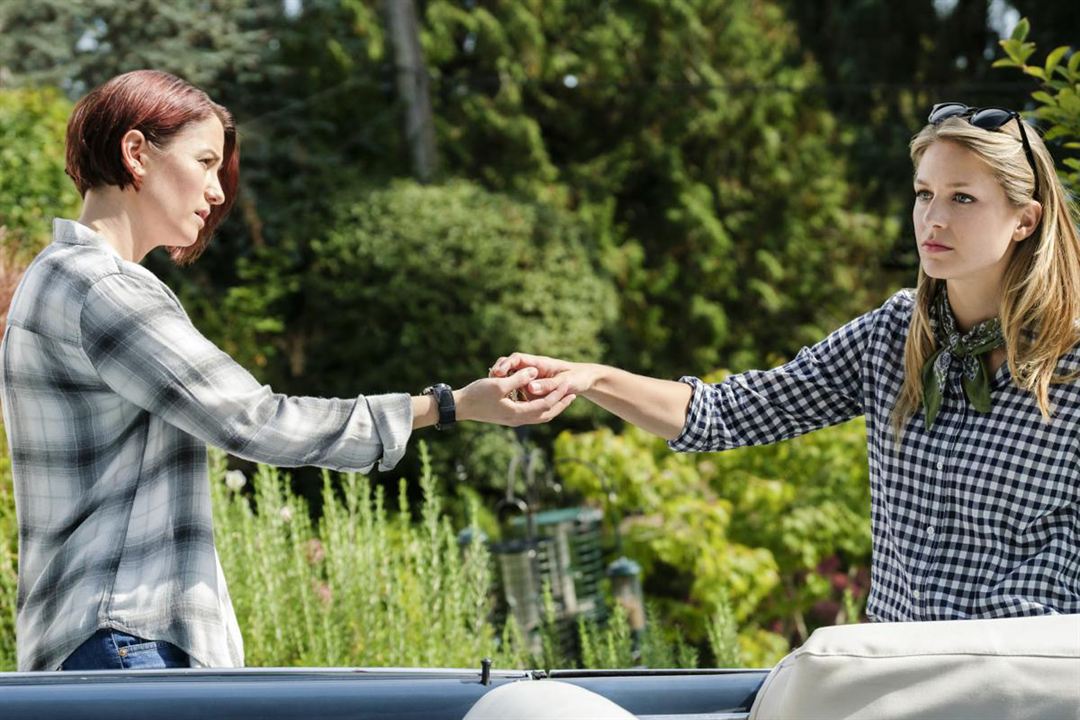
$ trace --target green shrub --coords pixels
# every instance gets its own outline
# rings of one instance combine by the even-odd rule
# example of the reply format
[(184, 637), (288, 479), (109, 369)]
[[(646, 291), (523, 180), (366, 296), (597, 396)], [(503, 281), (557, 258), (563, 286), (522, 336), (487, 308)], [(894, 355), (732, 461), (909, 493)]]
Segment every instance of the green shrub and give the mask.
[[(607, 429), (581, 434), (563, 433), (556, 441), (556, 464), (567, 488), (588, 498), (609, 498), (608, 485), (615, 499), (609, 506), (624, 518), (620, 526), (625, 552), (642, 565), (644, 583), (662, 610), (661, 625), (681, 624), (691, 642), (711, 645), (718, 664), (770, 665), (789, 650), (790, 643), (804, 641), (815, 626), (858, 620), (867, 591), (871, 541), (869, 520), (870, 496), (864, 423), (861, 419), (773, 445), (702, 454), (673, 454), (660, 439), (632, 426), (619, 434)], [(738, 643), (733, 644), (719, 627), (739, 625)], [(583, 459), (588, 465), (562, 460)], [(731, 621), (717, 625), (730, 612)]]
[(1067, 46), (1058, 47), (1050, 52), (1042, 65), (1030, 65), (1027, 61), (1035, 52), (1035, 44), (1026, 40), (1031, 26), (1025, 17), (1017, 25), (1011, 37), (999, 42), (1007, 57), (994, 61), (994, 67), (1013, 67), (1041, 81), (1041, 87), (1031, 95), (1039, 103), (1034, 116), (1044, 124), (1044, 138), (1048, 143), (1058, 141), (1065, 150), (1071, 151), (1073, 157), (1058, 158), (1064, 167), (1060, 172), (1062, 180), (1074, 193), (1080, 193), (1080, 159), (1075, 151), (1080, 150), (1080, 53)]
[[(217, 546), (245, 642), (248, 666), (412, 666), (475, 667), (483, 657), (493, 657), (496, 667), (575, 667), (583, 662), (552, 641), (553, 620), (542, 630), (541, 651), (534, 656), (533, 645), (512, 620), (501, 629), (490, 623), (494, 600), (490, 558), (483, 544), (460, 548), (443, 508), (426, 449), (421, 443), (423, 500), (414, 519), (402, 486), (396, 510), (388, 510), (382, 489), (373, 488), (366, 477), (348, 474), (339, 483), (324, 475), (323, 517), (314, 525), (303, 500), (287, 490), (286, 476), (275, 468), (260, 465), (246, 490), (247, 479), (237, 471), (226, 472), (225, 454), (212, 451), (210, 476)], [(14, 629), (18, 530), (14, 509), (10, 458), (0, 425), (0, 672), (16, 669)], [(604, 627), (589, 626), (581, 631), (584, 645), (601, 649), (600, 654), (586, 656), (588, 662), (633, 664), (632, 646), (624, 618)], [(656, 666), (697, 662), (684, 642), (654, 623), (642, 640), (642, 661)]]
[(7, 442), (2, 423), (0, 423), (0, 670), (14, 670), (16, 666), (15, 631), (15, 621), (17, 577), (18, 529), (14, 501), (10, 459)]
[(676, 629), (663, 627), (653, 612), (637, 659), (625, 617), (617, 608), (609, 624), (582, 623), (579, 628), (580, 656), (571, 656), (557, 639), (559, 629), (549, 592), (545, 597), (545, 616), (536, 645), (523, 635), (512, 616), (502, 629), (490, 624), (493, 602), (492, 563), (483, 544), (460, 549), (443, 509), (425, 444), (421, 443), (423, 501), (414, 525), (402, 484), (396, 513), (388, 512), (382, 492), (362, 476), (347, 474), (339, 492), (327, 473), (324, 486), (324, 515), (315, 533), (302, 500), (288, 492), (279, 471), (262, 465), (254, 477), (254, 497), (225, 489), (223, 455), (216, 455), (212, 473), (218, 547), (245, 640), (248, 665), (375, 666), (434, 666), (473, 667), (482, 657), (493, 657), (499, 667), (630, 667), (638, 662), (653, 667), (695, 667), (697, 655)]
[(0, 224), (4, 229), (3, 246), (7, 249), (15, 249), (21, 261), (25, 262), (51, 240), (51, 221), (53, 217), (72, 217), (78, 214), (80, 199), (72, 181), (65, 175), (65, 128), (71, 105), (55, 88), (0, 90), (0, 135), (4, 140), (0, 145)]
[(487, 622), (489, 608), (490, 566), (485, 548), (478, 545), (461, 551), (442, 509), (424, 449), (424, 471), (420, 482), (424, 495), (419, 524), (413, 524), (403, 487), (396, 512), (388, 510), (380, 487), (373, 490), (366, 476), (346, 475), (339, 495), (327, 472), (324, 485), (324, 514), (315, 533), (304, 501), (286, 490), (280, 471), (261, 465), (254, 479), (254, 506), (249, 496), (225, 489), (223, 456), (218, 455), (213, 476), (217, 542), (240, 625), (244, 630), (248, 665), (383, 666), (436, 666), (473, 667), (485, 656), (497, 656), (493, 630)]
[[(278, 352), (288, 360), (289, 376), (268, 378), (285, 391), (346, 397), (361, 393), (419, 390), (438, 380), (458, 386), (483, 376), (495, 358), (519, 349), (592, 361), (603, 357), (602, 331), (615, 317), (615, 294), (610, 282), (599, 274), (585, 245), (582, 224), (564, 211), (490, 192), (463, 180), (432, 187), (400, 180), (385, 187), (347, 193), (325, 224), (309, 236), (308, 255), (300, 265), (273, 249), (242, 265), (243, 284), (230, 290), (230, 316), (252, 318), (252, 323), (222, 323), (226, 351), (238, 351), (238, 360), (258, 365)], [(511, 434), (503, 429), (471, 424), (462, 426), (432, 450), (440, 468), (457, 458), (473, 486), (502, 479), (514, 450)], [(411, 476), (411, 462), (401, 468)]]

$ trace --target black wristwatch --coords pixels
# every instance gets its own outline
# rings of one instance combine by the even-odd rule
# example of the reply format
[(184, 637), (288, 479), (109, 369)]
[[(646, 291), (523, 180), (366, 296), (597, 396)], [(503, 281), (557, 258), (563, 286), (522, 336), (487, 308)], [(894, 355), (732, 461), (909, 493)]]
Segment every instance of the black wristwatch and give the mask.
[(445, 429), (454, 423), (456, 419), (456, 410), (455, 403), (451, 387), (444, 383), (438, 383), (424, 389), (422, 394), (429, 395), (433, 395), (437, 403), (439, 417), (435, 427), (439, 430)]

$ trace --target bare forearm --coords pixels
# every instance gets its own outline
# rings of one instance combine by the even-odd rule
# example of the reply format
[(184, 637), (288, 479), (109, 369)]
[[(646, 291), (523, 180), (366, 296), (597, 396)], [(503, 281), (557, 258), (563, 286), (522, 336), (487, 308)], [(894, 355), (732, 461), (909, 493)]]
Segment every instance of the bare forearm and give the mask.
[(680, 436), (684, 426), (693, 389), (685, 383), (654, 378), (635, 374), (609, 366), (599, 365), (588, 365), (588, 371), (592, 378), (589, 389), (583, 393), (584, 397), (621, 418), (667, 440)]
[(414, 430), (434, 425), (438, 420), (438, 409), (434, 397), (431, 395), (411, 396), (413, 415), (413, 422), (412, 426)]
[[(435, 425), (439, 419), (439, 411), (435, 397), (430, 394), (411, 397), (413, 413), (413, 430)], [(470, 415), (471, 405), (467, 402), (463, 402), (463, 394), (461, 390), (454, 390), (455, 410), (456, 419), (460, 421), (473, 419)]]

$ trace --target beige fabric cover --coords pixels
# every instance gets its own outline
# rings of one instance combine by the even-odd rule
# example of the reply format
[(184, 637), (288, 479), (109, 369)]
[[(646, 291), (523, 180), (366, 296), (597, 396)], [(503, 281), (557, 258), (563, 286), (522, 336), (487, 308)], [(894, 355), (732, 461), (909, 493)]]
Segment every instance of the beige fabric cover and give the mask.
[(1034, 720), (1080, 720), (1080, 614), (1006, 619), (887, 623), (825, 627), (814, 632), (805, 644), (782, 660), (767, 677), (751, 709), (750, 720), (860, 720), (952, 718), (979, 720), (1026, 718)]
[(634, 715), (602, 696), (573, 684), (550, 680), (513, 682), (497, 687), (480, 698), (465, 716), (464, 720), (634, 720)]

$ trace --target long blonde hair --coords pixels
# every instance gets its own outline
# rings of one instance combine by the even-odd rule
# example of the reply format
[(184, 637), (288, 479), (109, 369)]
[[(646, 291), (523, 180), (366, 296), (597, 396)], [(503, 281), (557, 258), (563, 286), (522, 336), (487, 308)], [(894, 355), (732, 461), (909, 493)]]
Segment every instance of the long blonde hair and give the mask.
[[(1051, 155), (1036, 131), (1028, 124), (1027, 133), (1038, 170), (1039, 201), (1042, 205), (1042, 218), (1036, 230), (1016, 247), (1004, 273), (999, 317), (1006, 344), (1007, 359), (1014, 385), (1032, 393), (1046, 422), (1052, 418), (1048, 391), (1050, 384), (1070, 382), (1080, 377), (1080, 372), (1065, 376), (1054, 375), (1059, 359), (1080, 341), (1080, 238), (1077, 231), (1077, 210), (1058, 178)], [(1018, 126), (1012, 120), (995, 132), (979, 128), (960, 118), (950, 118), (937, 125), (927, 125), (911, 140), (910, 153), (916, 170), (927, 149), (937, 141), (953, 142), (973, 152), (988, 165), (1013, 205), (1021, 208), (1034, 197), (1035, 179), (1022, 147)], [(915, 414), (923, 402), (922, 369), (937, 346), (929, 321), (931, 305), (943, 280), (931, 278), (919, 267), (915, 305), (907, 336), (904, 354), (904, 382), (893, 409), (892, 424), (897, 444), (906, 421)]]

